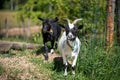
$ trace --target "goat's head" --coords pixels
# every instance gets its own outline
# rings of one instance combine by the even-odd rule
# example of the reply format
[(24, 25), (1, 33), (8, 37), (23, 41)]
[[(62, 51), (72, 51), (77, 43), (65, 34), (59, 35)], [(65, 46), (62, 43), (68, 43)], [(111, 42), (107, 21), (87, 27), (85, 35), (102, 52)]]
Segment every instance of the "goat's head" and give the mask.
[(56, 18), (52, 19), (48, 19), (38, 18), (39, 19), (43, 22), (43, 24), (42, 22), (43, 28), (42, 29), (43, 33), (48, 33), (53, 31), (51, 31), (52, 23), (59, 21), (58, 20), (57, 16)]
[(68, 25), (64, 27), (66, 32), (67, 39), (70, 40), (75, 40), (75, 39), (77, 35), (77, 31), (80, 29), (82, 29), (83, 25), (79, 25), (77, 28), (76, 23), (81, 20), (83, 19), (77, 19), (72, 22), (74, 23), (70, 23), (70, 20), (69, 19), (65, 19), (68, 23)]

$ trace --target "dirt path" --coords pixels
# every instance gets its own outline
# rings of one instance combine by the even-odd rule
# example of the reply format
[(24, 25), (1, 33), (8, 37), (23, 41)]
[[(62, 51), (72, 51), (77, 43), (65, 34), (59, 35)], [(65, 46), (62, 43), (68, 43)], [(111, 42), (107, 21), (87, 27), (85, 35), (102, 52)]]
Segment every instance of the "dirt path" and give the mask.
[[(44, 76), (46, 75), (41, 74), (34, 64), (29, 61), (30, 56), (31, 57), (36, 57), (38, 56), (29, 55), (29, 57), (28, 59), (28, 56), (23, 56), (15, 57), (17, 56), (11, 57), (0, 57), (0, 66), (1, 64), (3, 68), (4, 66), (5, 71), (5, 75), (4, 72), (1, 76), (0, 74), (0, 80), (17, 80), (15, 79), (20, 80), (18, 79), (23, 80), (27, 80), (25, 79), (30, 80), (51, 80), (49, 79), (48, 79)], [(54, 58), (60, 56), (56, 54), (49, 54), (49, 60), (47, 61), (52, 61)], [(43, 57), (40, 59), (44, 59), (45, 58), (41, 55), (39, 55)]]
[(33, 79), (36, 77), (32, 75), (33, 71), (35, 76), (36, 75), (39, 80), (39, 76), (43, 76), (42, 75), (38, 73), (38, 71), (33, 64), (28, 61), (27, 58), (28, 57), (22, 56), (24, 57), (20, 57), (6, 58), (1, 58), (0, 60), (0, 64), (4, 67), (7, 74), (3, 75), (0, 76), (0, 79), (4, 80), (8, 80), (11, 79), (11, 80), (15, 78), (22, 79), (22, 80), (29, 79)]

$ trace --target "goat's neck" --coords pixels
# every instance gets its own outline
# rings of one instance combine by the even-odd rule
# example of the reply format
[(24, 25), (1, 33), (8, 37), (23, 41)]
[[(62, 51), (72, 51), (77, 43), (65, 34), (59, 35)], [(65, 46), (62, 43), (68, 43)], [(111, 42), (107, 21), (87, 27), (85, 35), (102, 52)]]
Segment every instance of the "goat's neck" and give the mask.
[(67, 40), (67, 42), (68, 46), (72, 49), (74, 49), (75, 44), (75, 40)]

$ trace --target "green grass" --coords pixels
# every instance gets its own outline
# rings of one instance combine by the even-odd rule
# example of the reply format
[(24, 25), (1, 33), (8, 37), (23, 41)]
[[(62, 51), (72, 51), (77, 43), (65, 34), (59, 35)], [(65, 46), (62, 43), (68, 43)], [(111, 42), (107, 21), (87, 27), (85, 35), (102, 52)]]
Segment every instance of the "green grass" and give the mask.
[(76, 69), (76, 75), (72, 75), (71, 72), (71, 68), (68, 72), (68, 76), (66, 77), (64, 77), (63, 72), (64, 74), (63, 66), (61, 62), (57, 62), (61, 64), (56, 64), (59, 66), (60, 70), (58, 70), (54, 69), (55, 63), (54, 65), (54, 61), (49, 63), (50, 62), (44, 63), (43, 60), (42, 62), (40, 58), (36, 59), (32, 59), (32, 62), (37, 65), (41, 72), (43, 72), (43, 74), (47, 73), (49, 74), (45, 76), (47, 76), (53, 80), (119, 80), (120, 76), (120, 47), (118, 46), (116, 46), (114, 45), (111, 50), (110, 48), (109, 51), (105, 51), (104, 42), (103, 40), (102, 42), (100, 38), (94, 38), (94, 40), (92, 40), (92, 43), (89, 39), (88, 42), (87, 47), (86, 44), (85, 45), (84, 40), (81, 48), (81, 51), (78, 57), (78, 59)]
[[(72, 75), (71, 70), (72, 69), (69, 69), (68, 74), (69, 75), (65, 77), (63, 74), (64, 73), (63, 66), (61, 62), (58, 62), (58, 64), (56, 66), (58, 66), (58, 68), (55, 68), (55, 62), (54, 61), (48, 62), (50, 61), (46, 62), (41, 57), (41, 55), (39, 55), (35, 57), (29, 57), (30, 62), (31, 62), (35, 65), (38, 70), (39, 68), (39, 73), (43, 74), (45, 77), (45, 79), (56, 80), (119, 80), (120, 76), (120, 54), (119, 54), (120, 52), (119, 47), (114, 48), (114, 50), (112, 51), (104, 51), (104, 48), (102, 47), (97, 46), (97, 48), (94, 44), (93, 49), (92, 48), (88, 46), (86, 50), (84, 46), (82, 46), (80, 54), (78, 58), (76, 69), (76, 75)], [(31, 56), (35, 54), (36, 51), (31, 51), (25, 50), (21, 52), (19, 53), (21, 54), (12, 55), (15, 56), (26, 56), (31, 55)], [(1, 66), (0, 69), (0, 73), (1, 75), (4, 71), (4, 68), (3, 70)], [(15, 72), (11, 74), (13, 75), (11, 76), (15, 77), (14, 73), (17, 73), (18, 75), (19, 71), (14, 71)], [(7, 56), (6, 56), (4, 57), (9, 57)], [(13, 51), (12, 53), (14, 53)], [(59, 71), (58, 69), (59, 67)], [(116, 52), (113, 52), (114, 51)]]
[[(83, 45), (79, 56), (77, 64), (77, 70), (78, 74), (79, 74), (83, 73), (82, 74), (86, 79), (87, 80), (118, 80), (120, 77), (119, 78), (120, 72), (120, 47), (118, 46), (113, 46), (111, 51), (111, 48), (110, 51), (105, 51), (105, 48), (103, 43), (105, 42), (101, 41), (99, 40), (101, 39), (94, 38), (94, 41), (92, 38), (92, 42), (88, 43), (90, 44), (87, 46), (87, 49), (84, 45), (83, 43)], [(92, 43), (92, 46), (91, 44), (89, 43)]]
[[(88, 39), (89, 38), (82, 37), (81, 40), (82, 44), (80, 53), (78, 57), (76, 68), (76, 75), (72, 75), (71, 71), (71, 67), (68, 72), (68, 76), (65, 77), (63, 74), (64, 73), (63, 66), (62, 62), (61, 61), (55, 62), (54, 60), (50, 62), (45, 62), (45, 60), (41, 58), (42, 54), (37, 55), (33, 57), (30, 57), (36, 54), (38, 50), (38, 53), (43, 53), (43, 46), (41, 46), (37, 49), (31, 50), (32, 51), (26, 50), (22, 50), (24, 51), (18, 52), (21, 54), (11, 55), (17, 53), (12, 51), (11, 52), (8, 56), (27, 56), (29, 57), (29, 61), (33, 63), (36, 67), (38, 70), (39, 68), (39, 73), (43, 74), (45, 77), (45, 79), (56, 80), (119, 80), (120, 78), (120, 46), (115, 45), (107, 51), (105, 51), (105, 47), (104, 46), (105, 42), (104, 41), (102, 37), (102, 39), (98, 37), (97, 38), (93, 36)], [(42, 43), (42, 39), (40, 38), (38, 39), (37, 37), (41, 36), (37, 34), (33, 37), (36, 38), (36, 43), (40, 41), (40, 43)], [(2, 67), (0, 67), (0, 74), (4, 72), (3, 70), (2, 72)], [(8, 55), (4, 56), (7, 57), (7, 56)]]

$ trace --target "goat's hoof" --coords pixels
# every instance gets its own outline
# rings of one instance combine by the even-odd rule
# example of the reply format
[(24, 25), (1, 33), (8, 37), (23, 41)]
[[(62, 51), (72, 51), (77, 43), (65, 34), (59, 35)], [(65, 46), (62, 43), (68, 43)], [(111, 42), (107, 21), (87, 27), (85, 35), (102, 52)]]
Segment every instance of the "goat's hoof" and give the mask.
[(67, 73), (64, 73), (64, 76), (67, 76)]
[(48, 60), (48, 58), (45, 58), (45, 60)]
[(58, 44), (56, 43), (55, 45), (55, 49), (57, 49), (58, 48)]
[(72, 71), (72, 74), (75, 75), (75, 71)]
[(45, 60), (48, 60), (48, 56), (45, 56)]
[(53, 54), (54, 53), (54, 49), (51, 49), (50, 53)]

